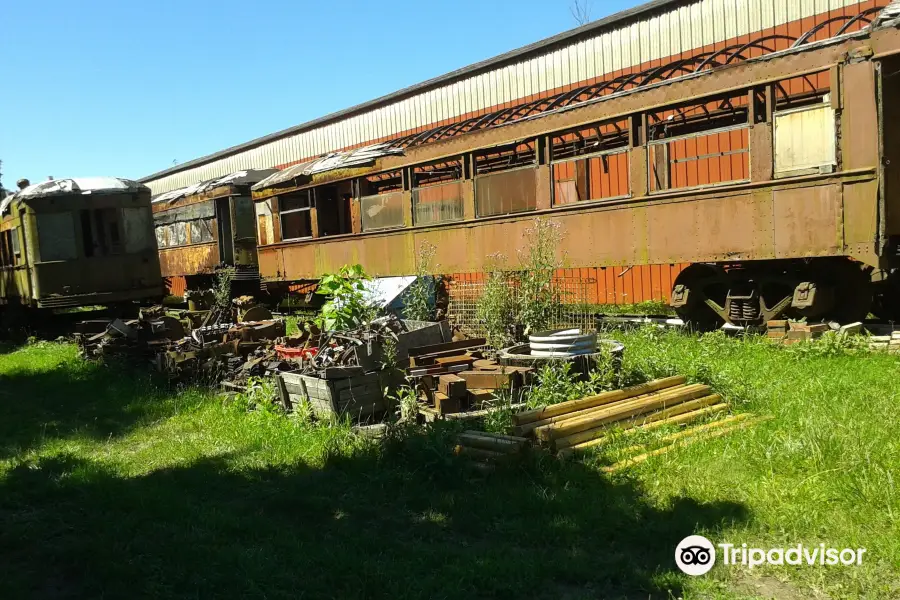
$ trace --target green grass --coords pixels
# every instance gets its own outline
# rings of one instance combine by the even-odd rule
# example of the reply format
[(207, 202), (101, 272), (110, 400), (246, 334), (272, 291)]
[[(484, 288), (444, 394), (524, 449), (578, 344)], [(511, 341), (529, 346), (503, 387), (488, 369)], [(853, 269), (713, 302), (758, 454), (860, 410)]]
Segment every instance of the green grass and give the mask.
[[(95, 597), (436, 598), (892, 598), (900, 596), (900, 509), (895, 480), (900, 462), (900, 421), (895, 414), (900, 360), (885, 354), (860, 355), (837, 344), (825, 343), (785, 349), (758, 339), (729, 338), (719, 333), (700, 338), (650, 328), (612, 334), (627, 344), (623, 370), (625, 382), (679, 373), (712, 385), (742, 410), (775, 417), (752, 429), (678, 449), (616, 476), (603, 475), (598, 467), (611, 459), (602, 453), (571, 464), (538, 455), (522, 463), (484, 473), (448, 452), (452, 431), (441, 428), (426, 436), (412, 435), (380, 447), (354, 438), (347, 426), (315, 426), (265, 411), (249, 413), (197, 389), (171, 390), (139, 372), (80, 362), (69, 344), (0, 347), (0, 598), (91, 598)], [(690, 533), (702, 533), (714, 540), (770, 546), (801, 543), (868, 548), (863, 567), (758, 568), (750, 572), (718, 566), (707, 577), (688, 578), (676, 570), (672, 556), (676, 543)]]

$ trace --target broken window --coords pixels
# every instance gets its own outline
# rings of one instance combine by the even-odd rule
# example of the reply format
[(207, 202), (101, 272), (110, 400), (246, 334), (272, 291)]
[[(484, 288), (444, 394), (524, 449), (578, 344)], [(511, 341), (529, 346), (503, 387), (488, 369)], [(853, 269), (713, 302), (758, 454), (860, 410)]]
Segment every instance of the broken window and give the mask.
[(515, 213), (537, 209), (536, 153), (535, 140), (530, 141), (493, 148), (475, 155), (475, 181), (476, 215), (482, 217)]
[(627, 120), (599, 124), (551, 136), (551, 149), (554, 205), (562, 205), (580, 201), (618, 198), (630, 195), (628, 153), (629, 131)]
[(118, 210), (113, 208), (104, 208), (102, 209), (84, 209), (80, 211), (80, 216), (84, 254), (86, 257), (101, 256), (123, 253), (123, 249)]
[(783, 80), (775, 84), (776, 105), (774, 115), (774, 151), (775, 177), (782, 177), (833, 171), (837, 164), (837, 147), (836, 114), (831, 105), (830, 90), (830, 71)]
[(0, 233), (0, 266), (5, 267), (15, 265), (16, 262), (12, 245), (12, 241), (14, 230), (6, 230), (1, 232)]
[(360, 201), (362, 231), (367, 231), (400, 227), (404, 227), (403, 202), (403, 191), (364, 197)]
[(738, 92), (697, 104), (691, 104), (652, 112), (647, 114), (650, 190), (655, 192), (746, 181), (750, 179), (749, 148), (749, 120), (748, 93)]
[(412, 200), (414, 225), (428, 225), (462, 220), (464, 216), (463, 191), (463, 164), (461, 158), (415, 167), (412, 172), (413, 180)]
[(61, 213), (46, 213), (37, 215), (38, 245), (40, 260), (45, 262), (49, 261), (70, 260), (77, 258), (77, 251), (74, 220), (71, 211)]
[(213, 228), (213, 219), (197, 219), (189, 222), (190, 230), (190, 239), (192, 244), (207, 243), (214, 241)]
[(157, 247), (161, 249), (167, 247), (167, 234), (168, 226), (160, 226), (155, 228), (155, 231), (157, 243)]
[(352, 233), (352, 220), (350, 216), (351, 192), (351, 187), (347, 181), (334, 185), (330, 185), (314, 188), (313, 193), (316, 210), (317, 227), (319, 237)]
[(365, 231), (402, 227), (405, 226), (403, 180), (402, 171), (391, 171), (367, 176), (358, 180), (360, 199), (361, 227)]
[(303, 191), (279, 197), (279, 209), (282, 237), (284, 241), (308, 238), (312, 236), (311, 208), (312, 206), (310, 190)]
[(188, 224), (185, 222), (178, 222), (173, 224), (174, 230), (174, 246), (183, 246), (188, 244)]

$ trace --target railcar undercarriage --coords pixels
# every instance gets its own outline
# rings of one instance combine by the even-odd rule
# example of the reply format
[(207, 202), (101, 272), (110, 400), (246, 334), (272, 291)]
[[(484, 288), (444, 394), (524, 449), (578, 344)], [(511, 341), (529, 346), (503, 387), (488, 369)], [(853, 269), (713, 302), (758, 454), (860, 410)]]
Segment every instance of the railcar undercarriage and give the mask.
[(740, 326), (762, 326), (769, 320), (785, 318), (834, 321), (847, 323), (864, 320), (872, 309), (878, 310), (880, 318), (891, 318), (880, 302), (873, 305), (873, 298), (878, 286), (872, 282), (872, 269), (848, 258), (833, 257), (788, 261), (754, 261), (735, 264), (692, 264), (677, 277), (673, 288), (671, 304), (681, 318), (695, 328), (702, 330), (714, 329), (725, 323)]

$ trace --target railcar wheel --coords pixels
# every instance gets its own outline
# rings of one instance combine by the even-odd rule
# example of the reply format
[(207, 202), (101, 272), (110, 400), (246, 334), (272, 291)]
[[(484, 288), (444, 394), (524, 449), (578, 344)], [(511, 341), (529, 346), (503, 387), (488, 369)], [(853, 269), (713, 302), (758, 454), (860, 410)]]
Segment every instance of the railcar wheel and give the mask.
[(727, 275), (720, 267), (704, 264), (692, 264), (685, 269), (677, 276), (673, 286), (672, 303), (676, 312), (688, 327), (696, 331), (710, 331), (720, 328), (724, 322), (720, 314), (708, 304), (707, 300), (711, 301), (723, 310), (727, 293)]

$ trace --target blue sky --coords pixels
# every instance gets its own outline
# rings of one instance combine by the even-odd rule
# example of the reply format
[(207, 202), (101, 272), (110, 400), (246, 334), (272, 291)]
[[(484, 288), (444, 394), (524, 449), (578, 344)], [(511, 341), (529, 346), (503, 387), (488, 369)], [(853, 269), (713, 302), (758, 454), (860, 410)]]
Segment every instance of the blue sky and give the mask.
[[(405, 0), (308, 2), (304, 1), (197, 1), (3, 0), (0, 4), (0, 157), (5, 188), (22, 176), (38, 182), (48, 177), (107, 175), (138, 178), (173, 165), (342, 109), (575, 27), (569, 0)], [(591, 0), (592, 20), (640, 3), (636, 0)]]

